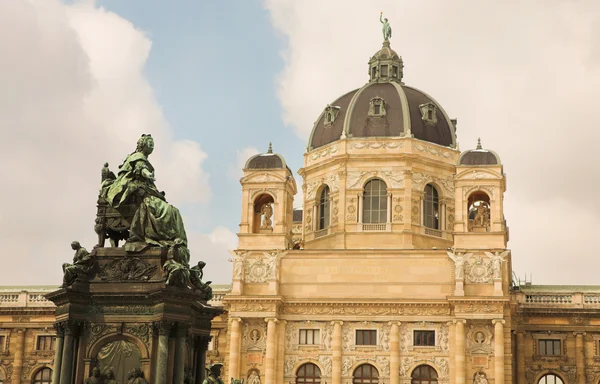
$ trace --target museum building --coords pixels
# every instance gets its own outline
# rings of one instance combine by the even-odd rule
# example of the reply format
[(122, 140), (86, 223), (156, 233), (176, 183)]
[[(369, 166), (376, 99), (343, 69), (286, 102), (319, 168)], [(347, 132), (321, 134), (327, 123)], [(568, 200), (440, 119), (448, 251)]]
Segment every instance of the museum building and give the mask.
[[(303, 179), (303, 211), (293, 209), (297, 183), (283, 156), (271, 150), (248, 159), (241, 182), (242, 198), (238, 248), (232, 252), (233, 271), (231, 285), (215, 286), (212, 304), (227, 311), (213, 320), (207, 363), (224, 363), (223, 379), (244, 378), (246, 383), (345, 384), (487, 384), (491, 383), (592, 384), (600, 383), (600, 286), (543, 286), (517, 283), (513, 278), (508, 227), (503, 208), (506, 178), (500, 156), (478, 143), (474, 149), (459, 152), (456, 137), (457, 122), (430, 95), (403, 82), (403, 60), (386, 42), (368, 61), (368, 82), (330, 102), (317, 118), (304, 155), (304, 167), (298, 172)], [(44, 297), (52, 287), (5, 287), (0, 289), (0, 383), (51, 383), (54, 354), (54, 305)]]

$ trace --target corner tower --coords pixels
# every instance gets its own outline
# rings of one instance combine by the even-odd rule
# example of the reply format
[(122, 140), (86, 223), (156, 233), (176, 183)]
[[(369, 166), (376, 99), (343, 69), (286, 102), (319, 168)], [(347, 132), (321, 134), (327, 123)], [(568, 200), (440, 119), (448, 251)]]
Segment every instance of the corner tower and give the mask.
[(267, 153), (259, 154), (252, 157), (245, 163), (244, 174), (240, 181), (242, 188), (242, 215), (239, 233), (239, 248), (248, 250), (257, 249), (289, 249), (293, 247), (291, 232), (293, 217), (293, 197), (297, 191), (294, 177), (285, 160), (280, 154), (273, 153), (271, 143)]

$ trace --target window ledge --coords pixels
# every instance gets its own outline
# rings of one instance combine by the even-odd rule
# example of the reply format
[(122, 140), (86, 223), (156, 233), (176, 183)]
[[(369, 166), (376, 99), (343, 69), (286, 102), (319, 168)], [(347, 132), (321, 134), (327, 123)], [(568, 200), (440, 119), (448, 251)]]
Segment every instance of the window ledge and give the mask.
[(359, 223), (357, 228), (358, 232), (391, 232), (391, 223), (379, 223), (375, 224), (367, 223)]

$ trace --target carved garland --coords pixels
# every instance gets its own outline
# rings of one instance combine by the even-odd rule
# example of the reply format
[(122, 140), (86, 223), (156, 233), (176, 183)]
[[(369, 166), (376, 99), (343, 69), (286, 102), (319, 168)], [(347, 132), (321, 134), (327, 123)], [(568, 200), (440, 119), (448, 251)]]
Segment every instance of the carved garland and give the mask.
[(348, 171), (347, 174), (347, 181), (346, 185), (348, 189), (356, 188), (362, 186), (366, 180), (366, 179), (375, 177), (380, 178), (385, 181), (387, 185), (391, 188), (404, 188), (404, 173), (401, 171)]
[(378, 306), (366, 305), (349, 306), (348, 304), (341, 304), (323, 303), (325, 304), (315, 306), (296, 304), (287, 304), (283, 307), (286, 314), (317, 315), (377, 315), (382, 316), (389, 315), (426, 316), (433, 316), (450, 315), (450, 307), (446, 306), (408, 306), (404, 307), (394, 304)]
[(403, 148), (403, 143), (398, 141), (396, 142), (353, 142), (350, 144), (350, 148), (359, 150), (364, 149), (394, 149)]

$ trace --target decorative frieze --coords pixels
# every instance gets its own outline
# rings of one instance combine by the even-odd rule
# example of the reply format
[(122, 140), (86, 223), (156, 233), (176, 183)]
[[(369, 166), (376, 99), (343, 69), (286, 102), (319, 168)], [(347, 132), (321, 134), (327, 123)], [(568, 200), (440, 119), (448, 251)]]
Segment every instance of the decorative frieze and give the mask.
[(264, 257), (245, 259), (244, 273), (245, 272), (244, 280), (249, 283), (263, 283), (276, 278), (277, 274), (279, 259), (287, 252), (275, 251), (268, 252), (264, 252)]
[(242, 341), (242, 346), (244, 350), (262, 351), (266, 350), (266, 332), (267, 330), (265, 321), (257, 320), (248, 320), (243, 328)]
[(403, 148), (403, 143), (399, 141), (386, 141), (372, 142), (351, 142), (349, 146), (351, 150), (352, 149), (360, 150), (365, 149), (398, 149)]
[(404, 305), (391, 303), (378, 305), (368, 304), (329, 303), (312, 304), (295, 303), (289, 303), (284, 305), (284, 313), (292, 315), (296, 314), (303, 315), (375, 315), (379, 316), (394, 315), (419, 316), (439, 316), (450, 315), (450, 307), (446, 305)]
[(412, 147), (418, 151), (426, 153), (446, 159), (450, 159), (453, 155), (451, 153), (441, 149), (432, 146), (426, 145), (421, 144), (415, 141), (412, 141)]
[(463, 313), (470, 314), (474, 313), (487, 314), (495, 313), (502, 314), (503, 310), (503, 303), (455, 303), (455, 313)]
[(397, 189), (404, 188), (404, 175), (403, 171), (397, 170), (377, 170), (373, 171), (347, 171), (346, 186), (349, 189), (357, 188), (361, 187), (367, 179), (376, 177), (385, 181), (388, 188)]

